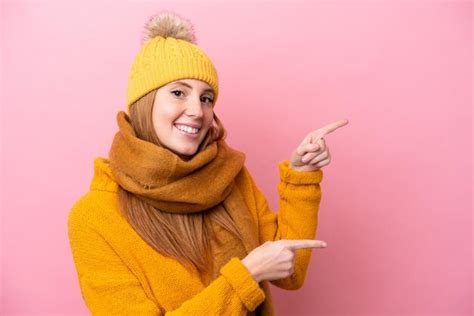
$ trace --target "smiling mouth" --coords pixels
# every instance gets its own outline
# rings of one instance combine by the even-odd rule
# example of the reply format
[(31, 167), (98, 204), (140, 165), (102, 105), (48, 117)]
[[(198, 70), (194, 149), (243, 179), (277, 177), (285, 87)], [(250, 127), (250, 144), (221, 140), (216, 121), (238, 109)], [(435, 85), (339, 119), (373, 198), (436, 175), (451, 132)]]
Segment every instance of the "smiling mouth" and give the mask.
[(188, 136), (186, 137), (194, 139), (199, 137), (198, 136), (200, 131), (200, 130), (196, 133), (189, 133), (185, 131), (181, 130), (175, 126), (174, 127), (179, 133), (184, 136)]

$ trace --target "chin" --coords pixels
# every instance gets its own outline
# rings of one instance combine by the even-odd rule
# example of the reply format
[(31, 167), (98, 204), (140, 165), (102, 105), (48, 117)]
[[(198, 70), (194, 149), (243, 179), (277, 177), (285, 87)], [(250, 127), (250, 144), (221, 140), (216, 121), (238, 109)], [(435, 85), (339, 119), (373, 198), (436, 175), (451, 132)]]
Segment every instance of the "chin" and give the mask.
[(180, 148), (176, 148), (170, 149), (176, 154), (182, 156), (186, 156), (190, 158), (197, 153), (198, 147), (199, 146), (192, 146), (194, 147)]
[(172, 140), (174, 141), (166, 146), (169, 150), (183, 158), (189, 157), (190, 158), (196, 154), (198, 150), (200, 145), (204, 139), (205, 138), (201, 136), (191, 141), (187, 141), (180, 138), (182, 137), (177, 137), (177, 138)]

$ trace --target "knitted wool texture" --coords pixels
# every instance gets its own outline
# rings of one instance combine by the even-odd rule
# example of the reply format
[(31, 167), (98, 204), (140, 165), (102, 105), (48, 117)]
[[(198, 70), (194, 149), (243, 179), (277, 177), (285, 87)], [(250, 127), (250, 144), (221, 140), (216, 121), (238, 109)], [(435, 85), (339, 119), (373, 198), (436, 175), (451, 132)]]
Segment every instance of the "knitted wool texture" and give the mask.
[(164, 85), (179, 79), (187, 78), (200, 80), (209, 84), (214, 89), (214, 104), (216, 104), (218, 95), (218, 75), (215, 67), (210, 59), (202, 49), (196, 45), (185, 40), (168, 37), (157, 36), (144, 43), (133, 62), (129, 78), (127, 96), (127, 105), (128, 113), (130, 113), (130, 106), (136, 101), (149, 92)]
[[(164, 256), (155, 251), (139, 236), (121, 215), (117, 202), (118, 183), (114, 180), (108, 160), (97, 157), (94, 166), (94, 173), (89, 192), (80, 198), (71, 209), (68, 221), (69, 238), (82, 296), (92, 315), (165, 315), (241, 315), (255, 314), (274, 315), (269, 283), (286, 290), (295, 290), (303, 286), (312, 253), (311, 249), (297, 249), (294, 274), (282, 279), (257, 283), (246, 269), (238, 255), (229, 260), (219, 259), (222, 254), (234, 253), (241, 245), (222, 230), (218, 231), (219, 242), (213, 243), (213, 249), (216, 259), (221, 266), (219, 275), (203, 277), (196, 271), (189, 271), (175, 260)], [(323, 175), (321, 170), (310, 172), (301, 172), (289, 169), (287, 160), (279, 163), (280, 181), (278, 187), (280, 208), (276, 213), (270, 209), (265, 197), (256, 185), (245, 166), (237, 176), (235, 189), (239, 192), (245, 204), (250, 208), (251, 222), (246, 227), (255, 227), (253, 233), (260, 244), (269, 241), (284, 239), (315, 239), (321, 195), (320, 185)]]

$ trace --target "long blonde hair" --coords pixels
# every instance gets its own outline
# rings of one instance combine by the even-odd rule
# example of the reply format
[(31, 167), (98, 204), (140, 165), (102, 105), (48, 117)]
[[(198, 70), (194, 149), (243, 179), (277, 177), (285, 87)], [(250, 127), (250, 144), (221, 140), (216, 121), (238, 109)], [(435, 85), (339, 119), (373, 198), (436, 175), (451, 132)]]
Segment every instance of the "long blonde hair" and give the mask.
[[(217, 207), (206, 211), (186, 214), (179, 214), (163, 212), (136, 197), (133, 193), (125, 190), (119, 185), (119, 206), (126, 219), (139, 235), (154, 249), (164, 255), (174, 258), (187, 267), (194, 266), (200, 272), (207, 270), (212, 261), (210, 250), (210, 241), (213, 235), (211, 227), (211, 221), (216, 223), (242, 240), (241, 233), (232, 218), (223, 207)], [(131, 105), (130, 114), (131, 123), (138, 138), (152, 143), (161, 146), (160, 142), (154, 128), (152, 117), (153, 104), (156, 93), (156, 88)], [(212, 125), (207, 135), (200, 145), (197, 152), (203, 151), (211, 142), (226, 138), (226, 130), (214, 112), (214, 119), (217, 126)]]

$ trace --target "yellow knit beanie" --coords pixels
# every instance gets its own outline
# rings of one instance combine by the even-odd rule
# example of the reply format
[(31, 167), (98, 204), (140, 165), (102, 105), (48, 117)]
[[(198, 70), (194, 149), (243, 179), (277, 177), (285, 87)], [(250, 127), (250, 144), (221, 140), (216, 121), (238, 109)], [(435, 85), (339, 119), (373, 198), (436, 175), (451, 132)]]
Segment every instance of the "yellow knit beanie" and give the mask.
[(128, 83), (127, 100), (127, 109), (130, 113), (130, 106), (136, 101), (149, 92), (175, 80), (187, 78), (201, 80), (209, 84), (214, 89), (214, 105), (217, 100), (218, 94), (218, 77), (216, 69), (210, 59), (201, 48), (197, 46), (192, 23), (172, 12), (162, 12), (152, 16), (145, 26), (145, 35), (142, 41), (143, 45), (134, 60), (132, 65)]

